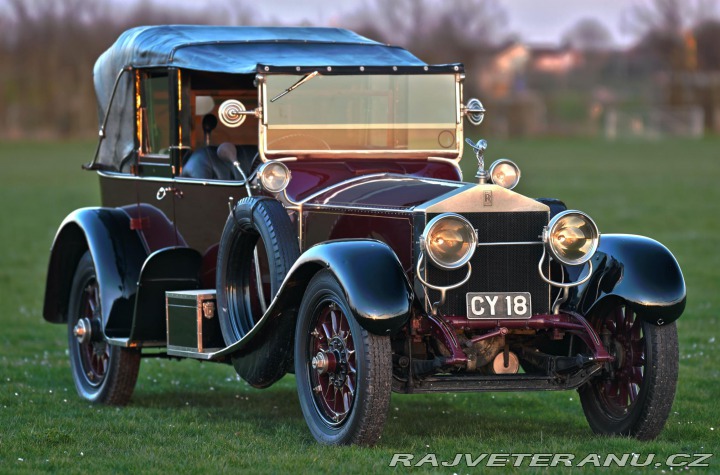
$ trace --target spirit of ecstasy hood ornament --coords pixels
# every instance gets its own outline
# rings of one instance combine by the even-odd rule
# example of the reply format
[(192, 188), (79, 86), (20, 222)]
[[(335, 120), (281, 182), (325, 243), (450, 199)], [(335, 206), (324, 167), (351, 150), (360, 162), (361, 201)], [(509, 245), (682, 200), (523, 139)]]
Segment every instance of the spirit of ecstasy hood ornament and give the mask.
[(485, 170), (484, 163), (484, 153), (487, 148), (487, 141), (483, 139), (478, 140), (477, 143), (473, 142), (470, 138), (466, 138), (466, 143), (472, 148), (475, 153), (478, 164), (478, 170), (475, 176), (479, 184), (483, 184), (487, 183), (489, 177), (489, 173)]

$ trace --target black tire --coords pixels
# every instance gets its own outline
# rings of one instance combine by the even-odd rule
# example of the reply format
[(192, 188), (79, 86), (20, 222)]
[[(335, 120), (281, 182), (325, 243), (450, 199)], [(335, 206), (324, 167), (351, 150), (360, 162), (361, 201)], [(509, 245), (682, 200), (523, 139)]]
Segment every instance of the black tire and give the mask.
[(616, 307), (606, 316), (593, 323), (609, 353), (615, 356), (616, 360), (600, 374), (578, 389), (583, 409), (590, 426), (595, 433), (605, 435), (631, 436), (641, 440), (655, 439), (662, 430), (670, 413), (676, 390), (679, 354), (676, 323), (658, 326), (639, 320), (629, 306)]
[[(236, 342), (249, 332), (263, 313), (263, 305), (260, 294), (266, 308), (277, 293), (288, 272), (299, 256), (299, 248), (296, 233), (284, 207), (276, 200), (263, 197), (249, 197), (240, 199), (226, 223), (219, 246), (216, 272), (218, 313), (221, 330), (226, 344), (230, 345)], [(258, 287), (255, 265), (255, 252), (257, 246), (262, 282)]]
[[(375, 444), (380, 437), (386, 420), (390, 399), (392, 375), (392, 356), (389, 336), (382, 336), (369, 333), (361, 327), (352, 314), (342, 288), (330, 271), (324, 270), (314, 276), (307, 288), (300, 307), (296, 328), (294, 358), (297, 387), (302, 411), (312, 434), (318, 442), (330, 445), (356, 444), (370, 446)], [(313, 357), (320, 352), (331, 355), (333, 363), (328, 363), (327, 370), (322, 374), (312, 366)], [(313, 388), (321, 388), (317, 393)]]
[[(121, 406), (127, 404), (131, 397), (136, 383), (140, 364), (140, 350), (109, 345), (104, 339), (100, 311), (101, 305), (99, 288), (94, 263), (90, 253), (86, 252), (79, 261), (72, 283), (68, 311), (68, 338), (69, 354), (73, 378), (78, 394), (84, 399), (96, 403)], [(89, 338), (82, 342), (76, 336), (74, 331), (81, 318), (90, 330)]]

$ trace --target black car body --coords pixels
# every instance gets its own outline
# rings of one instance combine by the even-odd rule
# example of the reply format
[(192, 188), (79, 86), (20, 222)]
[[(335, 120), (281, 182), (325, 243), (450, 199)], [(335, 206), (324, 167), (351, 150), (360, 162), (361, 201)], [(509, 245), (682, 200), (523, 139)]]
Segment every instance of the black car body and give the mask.
[(256, 387), (267, 387), (289, 372), (295, 372), (302, 409), (313, 435), (323, 444), (374, 443), (381, 433), (392, 391), (403, 393), (447, 391), (548, 390), (578, 389), (589, 423), (596, 432), (654, 438), (661, 430), (674, 399), (678, 355), (675, 323), (685, 307), (685, 286), (679, 266), (668, 249), (647, 237), (601, 234), (588, 214), (566, 209), (561, 200), (528, 198), (512, 190), (521, 176), (517, 165), (504, 159), (484, 170), (485, 141), (469, 142), (480, 162), (475, 183), (463, 182), (459, 164), (463, 151), (465, 117), (478, 126), (485, 112), (479, 100), (462, 101), (464, 73), (462, 64), (428, 65), (406, 51), (339, 29), (161, 26), (128, 30), (97, 62), (94, 73), (100, 112), (100, 143), (94, 160), (84, 167), (99, 174), (103, 206), (75, 210), (61, 224), (51, 251), (44, 310), (46, 321), (67, 324), (73, 375), (80, 396), (92, 401), (123, 405), (130, 400), (141, 357), (164, 355), (231, 363), (240, 376)]

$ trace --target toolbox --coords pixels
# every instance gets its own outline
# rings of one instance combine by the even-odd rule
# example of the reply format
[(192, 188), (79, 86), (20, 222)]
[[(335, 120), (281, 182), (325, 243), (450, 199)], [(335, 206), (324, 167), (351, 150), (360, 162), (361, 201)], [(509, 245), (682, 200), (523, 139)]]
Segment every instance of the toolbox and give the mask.
[(167, 345), (169, 350), (204, 353), (225, 347), (217, 316), (216, 307), (216, 290), (166, 291)]

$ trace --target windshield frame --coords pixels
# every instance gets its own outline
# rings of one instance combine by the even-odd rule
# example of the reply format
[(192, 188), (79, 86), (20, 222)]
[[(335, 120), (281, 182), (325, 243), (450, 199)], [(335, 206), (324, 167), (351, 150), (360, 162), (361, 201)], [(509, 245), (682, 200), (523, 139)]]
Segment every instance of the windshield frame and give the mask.
[[(441, 73), (454, 76), (455, 92), (455, 146), (446, 150), (437, 149), (421, 150), (378, 149), (368, 150), (267, 150), (268, 132), (267, 107), (270, 103), (267, 87), (267, 78), (268, 74), (291, 75), (299, 79), (309, 72), (318, 70), (321, 75), (342, 75), (347, 76), (360, 75), (356, 72), (345, 71), (341, 73), (335, 72), (329, 72), (322, 68), (303, 67), (302, 69), (269, 73), (259, 73), (257, 77), (259, 102), (262, 112), (262, 117), (259, 123), (259, 138), (258, 142), (261, 160), (265, 162), (271, 160), (291, 160), (311, 158), (327, 158), (331, 159), (358, 158), (378, 159), (382, 158), (413, 159), (420, 159), (439, 158), (459, 162), (462, 156), (463, 144), (462, 96), (463, 92), (462, 83), (465, 74), (460, 70), (451, 70), (444, 68), (440, 71), (434, 67), (429, 71), (424, 67), (410, 68), (406, 67), (400, 72), (388, 68), (383, 71), (372, 71), (363, 75), (372, 74), (417, 75), (424, 73), (436, 74)], [(301, 93), (303, 85), (296, 91), (292, 90), (289, 94)]]

